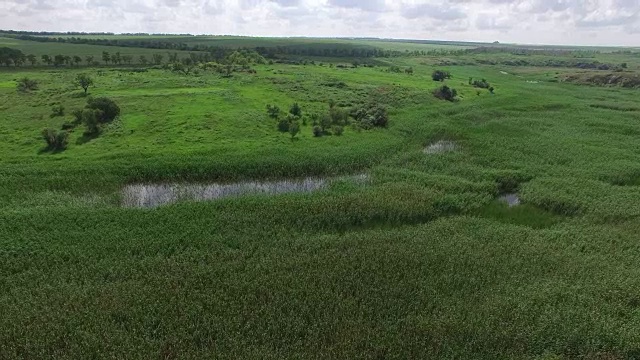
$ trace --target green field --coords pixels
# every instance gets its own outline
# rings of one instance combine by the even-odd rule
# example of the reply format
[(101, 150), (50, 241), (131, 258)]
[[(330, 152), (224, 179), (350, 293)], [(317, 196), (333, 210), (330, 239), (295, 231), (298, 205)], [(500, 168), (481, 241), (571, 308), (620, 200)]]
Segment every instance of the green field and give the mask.
[[(522, 57), (500, 53), (452, 57), (420, 56), (373, 59), (375, 67), (347, 66), (353, 59), (315, 58), (304, 65), (279, 63), (251, 64), (253, 72), (237, 71), (226, 77), (203, 67), (187, 75), (158, 66), (150, 69), (65, 67), (0, 67), (0, 359), (82, 358), (407, 359), (640, 359), (640, 108), (637, 88), (579, 85), (561, 81), (573, 73), (637, 75), (640, 59), (636, 54), (596, 54), (597, 61), (628, 66), (619, 72), (546, 66), (504, 66), (502, 61)], [(308, 177), (334, 179), (322, 191), (274, 195), (256, 194), (210, 201), (183, 201), (154, 208), (123, 207), (123, 187), (133, 184), (229, 184), (239, 181), (273, 181)], [(42, 128), (61, 129), (88, 100), (73, 82), (79, 73), (91, 76), (90, 97), (110, 97), (121, 107), (121, 115), (94, 137), (87, 137), (83, 125), (70, 129), (67, 149), (59, 152), (46, 151)], [(388, 110), (389, 126), (367, 130), (349, 124), (342, 135), (314, 136), (312, 114), (326, 114), (330, 103), (343, 110), (375, 104)], [(100, 55), (101, 46), (46, 43), (0, 39), (0, 44), (36, 54), (77, 53)], [(294, 102), (302, 107), (301, 132), (292, 140), (265, 111), (269, 103), (287, 111)], [(443, 83), (458, 91), (456, 102), (438, 100), (431, 92), (442, 84), (432, 80), (433, 70), (448, 70), (453, 76)], [(38, 90), (18, 92), (15, 85), (25, 76), (38, 81)], [(510, 208), (498, 199), (505, 194), (517, 194), (522, 204)], [(488, 80), (495, 93), (469, 85), (469, 78)], [(50, 117), (53, 106), (63, 105), (65, 116)], [(123, 48), (122, 53), (140, 54), (159, 50)], [(349, 175), (368, 174), (364, 182), (352, 181)], [(442, 143), (452, 144), (451, 151), (433, 151)], [(529, 60), (545, 61), (552, 56), (531, 56)], [(479, 65), (478, 59), (495, 61), (496, 65)]]

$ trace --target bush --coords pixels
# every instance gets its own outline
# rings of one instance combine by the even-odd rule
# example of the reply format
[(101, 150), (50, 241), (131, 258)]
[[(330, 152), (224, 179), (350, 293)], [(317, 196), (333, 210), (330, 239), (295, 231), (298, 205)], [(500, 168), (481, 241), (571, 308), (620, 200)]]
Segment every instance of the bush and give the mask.
[(344, 130), (345, 129), (341, 126), (337, 126), (339, 125), (335, 126), (332, 129), (333, 134), (337, 136), (341, 136), (343, 134)]
[(315, 125), (312, 130), (315, 137), (320, 137), (324, 135), (324, 131), (321, 126)]
[(50, 116), (52, 118), (62, 116), (64, 116), (64, 107), (61, 105), (56, 105), (52, 107), (52, 112)]
[(386, 127), (389, 120), (387, 110), (383, 107), (379, 105), (368, 105), (366, 106), (352, 109), (351, 115), (356, 121), (361, 128), (366, 129), (370, 129), (376, 127)]
[(65, 150), (68, 145), (68, 133), (65, 131), (57, 131), (48, 127), (47, 129), (43, 129), (42, 134), (43, 139), (47, 142), (47, 150), (60, 151)]
[(485, 80), (487, 79), (483, 79), (481, 80), (473, 80), (472, 85), (477, 88), (489, 89), (490, 88), (490, 84)]
[(98, 135), (101, 131), (100, 120), (103, 116), (102, 111), (94, 109), (84, 109), (81, 114), (82, 124), (83, 122), (86, 127), (85, 135), (89, 135), (94, 136)]
[(299, 125), (298, 121), (294, 121), (289, 124), (289, 130), (288, 130), (292, 140), (293, 140), (300, 131), (300, 123)]
[(445, 80), (445, 79), (449, 79), (453, 76), (447, 71), (437, 70), (432, 73), (432, 79), (435, 81), (439, 81), (441, 82)]
[(457, 95), (457, 91), (456, 90), (445, 85), (433, 91), (434, 97), (444, 100), (450, 101), (454, 101)]
[(280, 115), (280, 108), (277, 106), (267, 105), (267, 113), (270, 118), (274, 119), (278, 119)]
[(290, 126), (290, 122), (288, 118), (283, 118), (281, 119), (280, 119), (277, 126), (279, 131), (285, 133), (289, 131)]
[(112, 100), (103, 96), (98, 98), (89, 98), (87, 101), (86, 109), (99, 110), (100, 112), (98, 119), (99, 123), (105, 123), (113, 121), (120, 113), (120, 109), (118, 105)]
[(17, 90), (22, 92), (33, 91), (38, 89), (38, 82), (35, 80), (30, 79), (26, 77), (21, 79), (20, 79), (17, 84)]
[(294, 116), (299, 117), (303, 116), (302, 115), (302, 111), (301, 108), (298, 103), (294, 103), (291, 107), (289, 113)]

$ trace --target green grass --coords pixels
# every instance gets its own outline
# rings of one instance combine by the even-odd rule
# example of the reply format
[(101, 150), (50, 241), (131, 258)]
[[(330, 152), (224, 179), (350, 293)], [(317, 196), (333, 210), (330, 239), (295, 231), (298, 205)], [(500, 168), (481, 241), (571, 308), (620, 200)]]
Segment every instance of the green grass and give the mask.
[[(437, 57), (384, 59), (391, 64), (414, 67), (415, 75), (387, 73), (386, 67), (343, 69), (320, 66), (263, 65), (255, 67), (257, 74), (236, 74), (228, 80), (212, 73), (184, 76), (161, 70), (134, 73), (93, 69), (0, 69), (0, 246), (0, 358), (307, 358), (635, 359), (640, 355), (640, 274), (637, 263), (640, 252), (639, 120), (636, 112), (637, 90), (592, 87), (553, 82), (563, 69), (465, 65), (436, 68)], [(369, 173), (369, 183), (358, 186), (345, 182), (315, 193), (272, 196), (257, 195), (200, 203), (188, 202), (152, 209), (126, 209), (119, 206), (121, 187), (131, 182), (228, 181)], [(297, 101), (305, 114), (327, 111), (330, 98), (344, 108), (371, 101), (387, 106), (391, 118), (389, 128), (363, 132), (348, 127), (343, 136), (313, 137), (310, 123), (303, 127), (298, 139), (292, 142), (265, 113), (267, 103), (286, 109)], [(79, 72), (88, 72), (96, 81), (91, 96), (109, 96), (119, 103), (123, 114), (98, 137), (85, 143), (80, 127), (72, 133), (68, 150), (54, 154), (43, 152), (42, 127), (59, 127), (72, 116), (50, 118), (51, 107), (61, 103), (69, 114), (86, 102), (71, 82)], [(455, 104), (435, 99), (430, 92), (441, 84), (430, 80), (435, 68), (451, 71), (454, 77), (444, 83), (457, 89), (461, 97)], [(25, 94), (15, 91), (15, 80), (25, 76), (39, 80), (40, 90)], [(422, 149), (439, 140), (455, 141), (456, 151), (426, 155)], [(511, 208), (495, 200), (504, 191), (517, 191), (524, 204)], [(468, 86), (468, 78), (486, 78), (496, 90), (494, 94)], [(326, 86), (341, 81), (345, 88)]]

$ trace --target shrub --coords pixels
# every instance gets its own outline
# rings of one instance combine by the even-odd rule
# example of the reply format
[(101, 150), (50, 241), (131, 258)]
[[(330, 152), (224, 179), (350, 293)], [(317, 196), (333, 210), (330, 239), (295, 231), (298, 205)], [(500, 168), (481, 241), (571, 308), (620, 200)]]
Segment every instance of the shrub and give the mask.
[(450, 101), (454, 101), (457, 95), (457, 91), (456, 90), (445, 85), (441, 87), (436, 89), (435, 89), (433, 93), (435, 97), (444, 100)]
[(289, 124), (289, 128), (288, 130), (292, 140), (293, 140), (300, 131), (300, 123), (299, 125), (298, 121), (294, 121)]
[(492, 95), (493, 93), (494, 95), (494, 89), (495, 91), (494, 87), (489, 87), (489, 89), (488, 89)]
[(35, 80), (30, 79), (26, 77), (21, 79), (20, 79), (17, 84), (17, 90), (22, 92), (33, 91), (38, 89), (38, 82)]
[(52, 112), (50, 116), (52, 118), (62, 116), (64, 116), (64, 107), (61, 105), (56, 105), (52, 107)]
[(331, 107), (329, 111), (329, 115), (330, 119), (332, 125), (339, 125), (343, 126), (347, 124), (348, 118), (348, 113), (342, 109), (337, 107)]
[(320, 137), (324, 135), (324, 132), (321, 126), (315, 125), (312, 130), (315, 137)]
[(342, 126), (337, 125), (333, 127), (332, 126), (332, 131), (334, 135), (339, 136), (343, 135), (344, 129)]
[(101, 131), (100, 120), (103, 116), (102, 111), (95, 109), (84, 109), (81, 115), (82, 121), (86, 127), (85, 134), (94, 136), (99, 134)]
[(113, 121), (120, 113), (120, 109), (118, 105), (112, 100), (106, 97), (101, 97), (97, 98), (89, 98), (87, 101), (86, 109), (99, 110), (100, 112), (98, 119), (99, 123), (105, 123)]
[(490, 88), (490, 84), (485, 80), (487, 79), (483, 79), (481, 80), (473, 80), (472, 85), (477, 88), (489, 89)]
[(289, 113), (294, 116), (299, 117), (303, 116), (302, 115), (302, 111), (301, 108), (298, 103), (294, 103), (291, 107)]
[(276, 106), (268, 105), (267, 106), (267, 113), (270, 118), (274, 119), (278, 119), (280, 115), (280, 108)]
[(43, 139), (47, 142), (47, 150), (60, 151), (65, 150), (68, 145), (68, 133), (65, 131), (57, 131), (48, 127), (47, 129), (43, 129), (42, 134)]
[(279, 120), (278, 125), (278, 130), (281, 132), (286, 133), (284, 132), (289, 132), (290, 128), (290, 120), (287, 116), (287, 118), (283, 118)]
[(368, 105), (366, 106), (352, 109), (351, 115), (356, 121), (361, 128), (366, 129), (370, 129), (376, 127), (386, 127), (388, 124), (388, 114), (386, 108), (379, 105)]
[(445, 80), (445, 79), (449, 79), (452, 77), (450, 73), (450, 72), (447, 71), (437, 70), (432, 73), (432, 79), (435, 81), (439, 81), (441, 82)]

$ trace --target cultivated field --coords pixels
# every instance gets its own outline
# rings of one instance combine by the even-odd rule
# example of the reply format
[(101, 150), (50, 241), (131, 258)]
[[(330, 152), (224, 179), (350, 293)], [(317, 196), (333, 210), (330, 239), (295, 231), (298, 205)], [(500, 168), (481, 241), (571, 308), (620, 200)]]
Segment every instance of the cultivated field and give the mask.
[[(165, 54), (162, 64), (32, 65), (0, 66), (0, 358), (240, 358), (259, 359), (306, 358), (618, 359), (640, 358), (640, 107), (636, 82), (640, 61), (638, 52), (545, 49), (529, 54), (513, 54), (519, 47), (455, 46), (441, 53), (351, 57), (341, 55), (347, 40), (330, 57), (282, 54), (264, 58), (248, 50), (241, 54), (228, 50), (201, 62), (185, 51), (171, 64), (166, 49), (122, 47), (122, 55)], [(96, 55), (117, 47), (0, 38), (0, 47), (18, 48), (26, 54)], [(107, 97), (119, 105), (119, 116), (96, 125), (91, 101)], [(66, 146), (47, 145), (42, 130), (65, 132)], [(165, 204), (154, 208), (127, 201), (132, 191)], [(457, 91), (454, 101), (440, 100), (433, 93), (444, 85)], [(78, 82), (80, 74), (92, 79), (86, 95)], [(433, 80), (435, 70), (451, 73), (442, 82)], [(247, 49), (276, 40), (253, 39)], [(267, 105), (280, 107), (280, 112), (267, 112)], [(364, 40), (353, 40), (353, 47), (362, 47)], [(32, 89), (23, 78), (38, 81)]]

